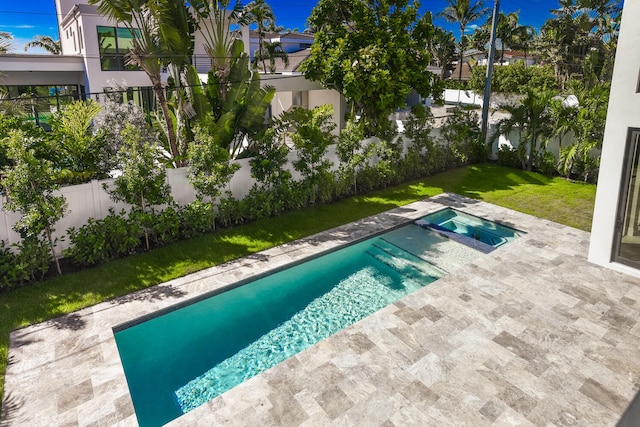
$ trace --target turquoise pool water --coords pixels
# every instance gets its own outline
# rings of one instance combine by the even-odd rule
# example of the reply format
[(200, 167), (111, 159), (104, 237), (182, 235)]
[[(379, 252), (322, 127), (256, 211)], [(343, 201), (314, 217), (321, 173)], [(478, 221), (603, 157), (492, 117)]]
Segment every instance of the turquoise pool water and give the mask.
[(251, 282), (172, 311), (166, 311), (151, 319), (117, 331), (115, 337), (140, 426), (160, 426), (197, 407), (235, 386), (456, 269), (478, 257), (482, 253), (431, 230), (411, 224), (263, 277)]

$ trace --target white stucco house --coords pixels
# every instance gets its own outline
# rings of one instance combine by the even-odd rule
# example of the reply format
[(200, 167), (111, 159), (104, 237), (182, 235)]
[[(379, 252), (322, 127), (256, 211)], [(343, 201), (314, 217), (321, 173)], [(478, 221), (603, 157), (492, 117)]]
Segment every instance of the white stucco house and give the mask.
[(617, 49), (605, 129), (589, 251), (589, 260), (594, 263), (640, 277), (640, 184), (638, 175), (640, 160), (640, 58), (637, 50), (640, 43), (640, 28), (635, 21), (640, 14), (640, 1), (627, 1), (624, 5)]
[[(132, 38), (129, 31), (99, 14), (96, 6), (88, 4), (88, 0), (55, 0), (62, 55), (36, 55), (14, 54), (0, 55), (0, 84), (8, 90), (9, 98), (15, 98), (25, 93), (37, 95), (33, 103), (36, 120), (39, 115), (50, 113), (71, 100), (87, 96), (100, 100), (100, 94), (110, 90), (114, 82), (125, 82), (130, 91), (123, 97), (145, 107), (153, 106), (153, 96), (147, 75), (142, 71), (125, 66), (124, 58), (130, 47)], [(275, 116), (295, 106), (310, 107), (330, 103), (334, 106), (336, 122), (342, 126), (346, 105), (337, 92), (323, 89), (320, 84), (306, 80), (302, 74), (294, 71), (273, 75), (262, 75), (263, 84), (275, 86), (278, 92), (272, 104), (271, 113)], [(195, 35), (195, 48), (193, 63), (203, 76), (210, 70), (210, 61), (204, 49), (203, 37), (198, 31)], [(300, 35), (277, 35), (290, 52), (298, 51), (313, 43), (313, 37), (306, 34)], [(248, 27), (241, 27), (240, 31), (246, 53), (250, 54), (253, 45)]]

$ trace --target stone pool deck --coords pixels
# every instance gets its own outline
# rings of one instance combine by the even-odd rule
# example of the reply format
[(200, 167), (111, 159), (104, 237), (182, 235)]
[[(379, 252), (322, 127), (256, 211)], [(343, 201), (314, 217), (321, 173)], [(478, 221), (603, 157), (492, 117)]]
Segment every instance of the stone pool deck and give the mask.
[(327, 425), (362, 426), (501, 426), (524, 425), (549, 426), (615, 426), (633, 399), (640, 385), (640, 280), (586, 262), (589, 233), (457, 195), (444, 194), (194, 274), (76, 312), (67, 316), (12, 332), (3, 405), (3, 426), (84, 426), (137, 425), (136, 419), (111, 327), (273, 268), (340, 245), (449, 206), (512, 226), (528, 234), (383, 309), (172, 422), (173, 426), (250, 425), (318, 426)]

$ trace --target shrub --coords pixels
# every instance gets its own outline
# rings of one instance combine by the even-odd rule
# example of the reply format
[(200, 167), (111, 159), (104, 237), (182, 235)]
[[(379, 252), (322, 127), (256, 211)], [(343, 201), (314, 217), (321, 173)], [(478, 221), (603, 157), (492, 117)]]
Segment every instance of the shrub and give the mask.
[(533, 162), (533, 169), (540, 173), (548, 176), (552, 176), (557, 174), (557, 164), (555, 156), (551, 153), (543, 149), (535, 152)]
[(517, 168), (521, 168), (521, 162), (517, 150), (512, 147), (504, 144), (499, 146), (497, 154), (497, 164), (508, 167)]
[(112, 259), (134, 253), (140, 248), (144, 231), (138, 221), (131, 220), (123, 209), (118, 215), (111, 207), (108, 215), (102, 220), (89, 219), (85, 225), (77, 229), (73, 227), (67, 230), (72, 246), (64, 251), (65, 255), (71, 258), (77, 263), (83, 265), (94, 265)]
[(448, 117), (440, 130), (441, 143), (448, 146), (453, 154), (456, 165), (462, 165), (470, 163), (477, 163), (486, 160), (488, 154), (487, 147), (482, 140), (478, 114), (475, 111), (463, 108), (458, 108), (454, 110), (454, 114)]
[(202, 202), (201, 200), (197, 200), (184, 206), (178, 211), (180, 228), (180, 234), (183, 239), (188, 239), (211, 231), (213, 227), (212, 212), (211, 204)]

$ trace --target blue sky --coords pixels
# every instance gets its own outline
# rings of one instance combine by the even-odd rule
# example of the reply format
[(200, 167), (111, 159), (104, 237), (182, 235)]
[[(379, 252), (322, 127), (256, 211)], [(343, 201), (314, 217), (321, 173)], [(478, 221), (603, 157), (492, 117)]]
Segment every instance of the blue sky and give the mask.
[[(14, 36), (14, 49), (16, 53), (23, 52), (23, 45), (37, 35), (48, 35), (58, 39), (54, 0), (1, 0), (0, 5), (0, 31), (11, 32)], [(501, 0), (501, 10), (506, 13), (520, 10), (520, 20), (522, 24), (539, 27), (551, 16), (549, 11), (558, 6), (558, 0)], [(283, 0), (267, 1), (272, 7), (276, 16), (278, 24), (286, 28), (304, 30), (306, 19), (318, 0), (298, 0), (294, 2)], [(430, 11), (434, 14), (441, 11), (447, 4), (445, 0), (422, 0), (421, 12)], [(457, 24), (452, 24), (436, 19), (435, 23), (452, 31), (459, 37)], [(493, 7), (493, 1), (489, 0), (484, 2), (487, 7)], [(29, 53), (42, 53), (30, 49)], [(468, 30), (473, 31), (473, 24)]]

